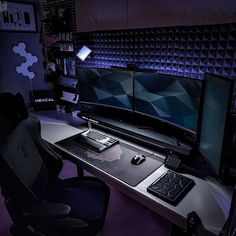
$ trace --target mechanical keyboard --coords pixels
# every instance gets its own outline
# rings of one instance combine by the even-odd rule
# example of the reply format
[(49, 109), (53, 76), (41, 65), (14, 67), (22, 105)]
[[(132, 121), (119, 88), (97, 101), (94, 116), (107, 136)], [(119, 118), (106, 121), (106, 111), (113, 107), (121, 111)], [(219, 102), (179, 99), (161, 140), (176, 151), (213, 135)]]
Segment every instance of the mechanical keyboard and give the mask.
[(78, 143), (88, 147), (90, 147), (96, 151), (99, 152), (103, 151), (108, 148), (119, 142), (119, 140), (111, 137), (106, 134), (93, 130), (89, 129), (81, 134), (82, 135), (77, 136), (74, 141), (78, 142)]
[(191, 179), (175, 172), (173, 171), (168, 170), (164, 175), (159, 178), (147, 188), (147, 191), (152, 194), (169, 203), (173, 205), (177, 205), (180, 201), (193, 186), (195, 182)]

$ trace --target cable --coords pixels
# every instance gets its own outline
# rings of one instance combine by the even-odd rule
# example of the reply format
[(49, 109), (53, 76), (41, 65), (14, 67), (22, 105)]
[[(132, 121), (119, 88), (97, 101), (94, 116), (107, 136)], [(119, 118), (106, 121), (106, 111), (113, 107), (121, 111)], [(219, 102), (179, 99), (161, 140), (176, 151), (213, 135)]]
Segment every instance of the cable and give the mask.
[(181, 169), (180, 171), (184, 173), (190, 174), (202, 179), (204, 179), (206, 176), (206, 174), (204, 174), (193, 168), (191, 168), (188, 166), (184, 164), (182, 164)]
[(149, 157), (155, 154), (153, 153), (155, 152), (151, 151), (153, 152), (147, 155), (144, 156)]

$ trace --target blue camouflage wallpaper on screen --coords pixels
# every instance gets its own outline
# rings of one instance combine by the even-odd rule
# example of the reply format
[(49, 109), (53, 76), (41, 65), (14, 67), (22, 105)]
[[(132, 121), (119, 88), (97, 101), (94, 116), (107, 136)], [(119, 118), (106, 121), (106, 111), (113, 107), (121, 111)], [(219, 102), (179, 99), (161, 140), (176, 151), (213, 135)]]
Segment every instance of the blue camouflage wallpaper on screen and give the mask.
[(88, 102), (96, 104), (101, 104), (109, 106), (121, 108), (121, 109), (132, 110), (132, 106), (133, 86), (132, 78), (129, 71), (124, 71), (104, 69), (79, 68), (79, 84), (80, 98), (81, 102)]
[(135, 76), (134, 103), (134, 111), (165, 121), (172, 123), (177, 126), (193, 131), (197, 130), (199, 104), (200, 102), (201, 86), (202, 82), (200, 80), (196, 80), (173, 76), (166, 75), (162, 75), (155, 73), (139, 73)]

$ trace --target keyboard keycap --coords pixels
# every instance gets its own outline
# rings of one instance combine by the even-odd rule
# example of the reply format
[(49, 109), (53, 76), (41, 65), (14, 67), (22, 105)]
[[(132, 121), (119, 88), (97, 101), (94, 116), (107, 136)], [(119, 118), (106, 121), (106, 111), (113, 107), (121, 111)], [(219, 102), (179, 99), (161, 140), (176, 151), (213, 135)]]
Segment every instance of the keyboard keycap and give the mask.
[[(100, 152), (103, 151), (117, 143), (119, 143), (119, 140), (112, 138), (106, 134), (99, 132), (95, 130), (90, 130), (86, 131), (82, 134), (83, 138), (88, 140), (84, 142), (89, 146), (90, 146), (95, 149), (95, 150)], [(94, 141), (96, 143), (93, 143)], [(93, 142), (91, 142), (92, 140)]]

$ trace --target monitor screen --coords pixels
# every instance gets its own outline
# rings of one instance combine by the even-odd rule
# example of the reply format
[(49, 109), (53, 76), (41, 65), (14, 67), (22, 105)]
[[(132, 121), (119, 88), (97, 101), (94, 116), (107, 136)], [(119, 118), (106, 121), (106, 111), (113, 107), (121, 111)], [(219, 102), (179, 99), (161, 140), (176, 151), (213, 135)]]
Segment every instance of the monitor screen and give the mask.
[(227, 120), (229, 117), (232, 99), (233, 81), (231, 80), (208, 74), (206, 80), (204, 95), (201, 123), (201, 129), (199, 149), (203, 156), (207, 159), (211, 166), (217, 174), (221, 174), (221, 164), (223, 160), (225, 140), (226, 136), (226, 128)]
[(78, 72), (79, 80), (79, 89), (80, 99), (81, 103), (88, 103), (96, 105), (112, 107), (127, 110), (132, 110), (133, 85), (133, 81), (129, 71), (116, 70), (112, 69), (84, 68), (79, 68), (79, 74)]
[(136, 73), (134, 81), (135, 81), (134, 88), (134, 112), (140, 113), (147, 116), (163, 121), (180, 128), (194, 133), (197, 131), (198, 123), (199, 106), (200, 102), (202, 82), (203, 81), (194, 79), (169, 75), (163, 75), (155, 73)]

